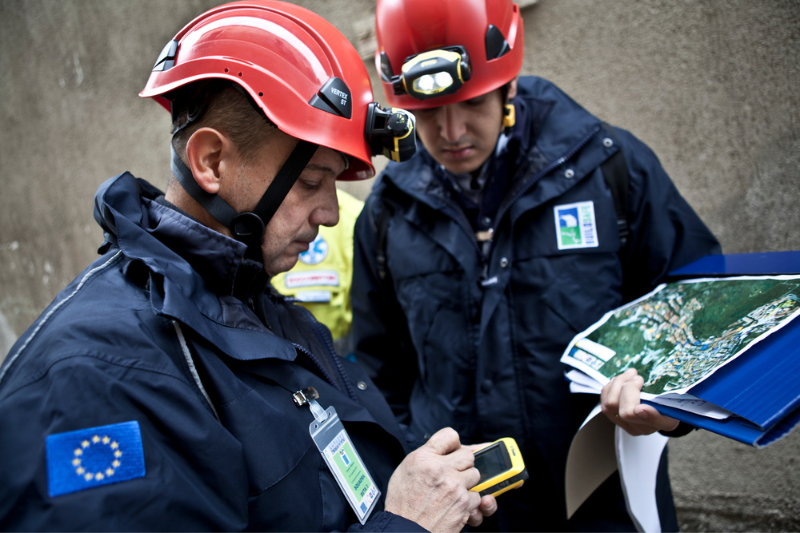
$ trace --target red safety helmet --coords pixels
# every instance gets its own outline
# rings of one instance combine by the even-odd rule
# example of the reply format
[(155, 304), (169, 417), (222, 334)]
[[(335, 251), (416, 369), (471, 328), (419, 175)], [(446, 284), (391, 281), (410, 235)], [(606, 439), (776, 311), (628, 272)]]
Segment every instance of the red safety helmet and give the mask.
[[(523, 21), (517, 5), (510, 0), (378, 0), (376, 10), (376, 33), (378, 46), (375, 58), (387, 102), (391, 105), (408, 109), (420, 109), (445, 105), (470, 99), (487, 93), (508, 83), (517, 76), (522, 66), (523, 50)], [(434, 80), (440, 74), (444, 76), (441, 84)]]
[(265, 227), (319, 145), (349, 155), (349, 165), (339, 179), (366, 179), (376, 174), (370, 158), (380, 153), (399, 161), (407, 159), (415, 152), (413, 117), (399, 108), (388, 111), (374, 103), (369, 75), (358, 53), (347, 39), (329, 22), (309, 10), (286, 2), (271, 0), (247, 0), (218, 6), (197, 17), (182, 29), (163, 49), (140, 96), (153, 98), (171, 111), (174, 91), (195, 82), (225, 79), (239, 87), (279, 130), (298, 139), (298, 144), (253, 211), (238, 213), (217, 195), (207, 195), (198, 187), (189, 170), (173, 150), (172, 171), (186, 191), (240, 240), (246, 243), (252, 256), (257, 259)]
[(368, 108), (373, 99), (369, 75), (359, 55), (348, 40), (331, 24), (315, 13), (290, 3), (266, 0), (252, 0), (225, 4), (209, 10), (188, 23), (163, 50), (140, 97), (153, 97), (170, 110), (169, 93), (192, 82), (213, 79), (224, 79), (239, 84), (280, 130), (294, 137), (347, 154), (352, 163), (339, 179), (362, 179), (374, 176), (375, 171), (371, 161), (372, 151), (364, 134)]

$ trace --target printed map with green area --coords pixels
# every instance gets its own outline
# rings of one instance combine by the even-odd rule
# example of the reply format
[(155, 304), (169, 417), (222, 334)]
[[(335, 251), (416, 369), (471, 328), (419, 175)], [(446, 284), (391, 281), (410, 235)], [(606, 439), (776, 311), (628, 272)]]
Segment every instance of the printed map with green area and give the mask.
[(646, 381), (642, 392), (656, 395), (668, 392), (683, 392), (741, 353), (759, 339), (783, 326), (800, 313), (800, 276), (781, 276), (766, 278), (730, 278), (665, 284), (647, 297), (609, 313), (599, 325), (584, 336), (588, 343), (577, 337), (568, 350), (569, 355), (608, 379), (630, 368), (635, 368)]

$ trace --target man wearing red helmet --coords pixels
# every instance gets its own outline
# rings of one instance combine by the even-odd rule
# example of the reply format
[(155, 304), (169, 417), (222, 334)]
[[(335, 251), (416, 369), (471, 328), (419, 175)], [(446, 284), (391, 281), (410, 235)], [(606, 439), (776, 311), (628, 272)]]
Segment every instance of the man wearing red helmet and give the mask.
[(94, 215), (106, 235), (100, 258), (63, 291), (10, 352), (0, 370), (0, 487), (0, 530), (50, 530), (280, 530), (457, 531), (494, 511), (495, 499), (468, 490), (480, 480), (470, 447), (462, 447), (453, 429), (442, 430), (410, 455), (388, 405), (366, 375), (355, 364), (335, 356), (330, 332), (301, 307), (289, 304), (269, 285), (270, 276), (290, 268), (323, 226), (337, 224), (335, 180), (371, 177), (374, 151), (398, 158), (413, 150), (413, 121), (401, 110), (386, 111), (374, 104), (366, 68), (349, 42), (321, 17), (291, 4), (268, 0), (251, 0), (216, 7), (192, 21), (164, 48), (141, 95), (159, 99), (173, 114), (172, 171), (166, 194), (128, 172), (106, 181), (97, 192)]
[[(383, 392), (408, 434), (422, 439), (442, 427), (454, 427), (466, 443), (509, 437), (517, 439), (531, 477), (524, 487), (500, 496), (495, 526), (503, 530), (633, 530), (616, 473), (567, 521), (564, 493), (566, 457), (572, 438), (598, 398), (570, 393), (559, 359), (570, 340), (613, 308), (654, 288), (669, 271), (720, 248), (715, 238), (679, 194), (652, 151), (628, 132), (602, 123), (547, 80), (519, 76), (523, 53), (523, 19), (512, 0), (378, 0), (376, 9), (377, 61), (387, 103), (414, 111), (418, 136), (424, 146), (408, 163), (390, 163), (376, 183), (357, 223), (353, 294), (355, 356)], [(628, 374), (614, 381), (601, 396), (606, 416), (633, 434), (683, 431), (678, 422), (639, 402), (640, 381)], [(664, 455), (657, 492), (663, 530), (677, 528)]]

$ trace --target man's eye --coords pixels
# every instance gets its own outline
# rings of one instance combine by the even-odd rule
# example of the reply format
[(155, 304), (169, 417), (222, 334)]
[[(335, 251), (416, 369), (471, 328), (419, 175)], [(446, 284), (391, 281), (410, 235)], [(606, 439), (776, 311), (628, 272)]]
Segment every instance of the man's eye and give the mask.
[(320, 187), (320, 182), (318, 181), (299, 180), (298, 179), (298, 183), (304, 188), (308, 190), (314, 190)]

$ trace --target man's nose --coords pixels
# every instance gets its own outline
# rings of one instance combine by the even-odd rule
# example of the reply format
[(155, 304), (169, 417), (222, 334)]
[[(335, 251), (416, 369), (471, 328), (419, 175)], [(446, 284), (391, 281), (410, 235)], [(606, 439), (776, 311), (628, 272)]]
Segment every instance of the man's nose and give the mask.
[(314, 225), (335, 226), (339, 220), (339, 216), (338, 199), (336, 193), (335, 181), (331, 180), (334, 184), (325, 191), (325, 197), (323, 201), (312, 213), (310, 222)]
[(449, 143), (455, 143), (459, 142), (466, 132), (466, 125), (462, 115), (456, 105), (450, 104), (442, 107), (440, 115), (440, 128), (441, 136)]

